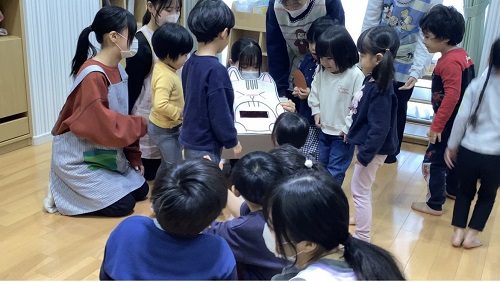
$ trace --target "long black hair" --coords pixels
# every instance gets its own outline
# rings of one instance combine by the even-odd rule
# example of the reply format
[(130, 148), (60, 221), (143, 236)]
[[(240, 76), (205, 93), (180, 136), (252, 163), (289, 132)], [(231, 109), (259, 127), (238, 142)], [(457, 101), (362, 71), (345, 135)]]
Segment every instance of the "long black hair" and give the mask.
[(278, 251), (281, 255), (285, 255), (284, 245), (288, 245), (294, 248), (296, 253), (295, 244), (304, 241), (314, 242), (317, 246), (309, 262), (320, 259), (324, 254), (337, 248), (340, 244), (344, 245), (344, 259), (353, 270), (358, 280), (404, 280), (404, 277), (396, 261), (390, 253), (379, 247), (352, 237), (348, 232), (349, 220), (349, 207), (347, 198), (342, 189), (329, 173), (306, 170), (284, 178), (272, 189), (263, 206), (264, 215), (269, 226), (274, 232)]
[(474, 128), (476, 126), (477, 122), (477, 117), (479, 108), (484, 97), (484, 93), (488, 83), (491, 74), (493, 70), (500, 71), (500, 38), (499, 38), (495, 40), (495, 41), (492, 45), (490, 52), (489, 65), (485, 82), (480, 93), (480, 94), (477, 105), (474, 111), (469, 120), (470, 125)]
[(386, 26), (378, 26), (366, 30), (359, 36), (357, 43), (357, 49), (362, 54), (367, 54), (374, 56), (379, 53), (383, 54), (383, 58), (374, 68), (371, 75), (377, 83), (379, 90), (385, 92), (389, 88), (395, 75), (394, 60), (400, 45), (400, 40), (394, 28)]
[[(182, 0), (149, 0), (146, 2), (151, 2), (156, 11), (156, 15), (158, 16), (161, 12), (161, 11), (174, 5), (177, 3), (179, 4), (179, 9), (182, 9)], [(152, 17), (151, 13), (146, 9), (146, 11), (143, 17), (142, 21), (142, 25), (147, 25), (150, 21)], [(155, 21), (157, 20), (155, 17)], [(173, 7), (176, 8), (178, 7)]]
[(119, 32), (125, 29), (128, 29), (128, 41), (130, 45), (137, 31), (137, 24), (133, 15), (123, 8), (116, 6), (105, 6), (98, 11), (91, 25), (85, 28), (81, 33), (78, 40), (76, 52), (72, 62), (72, 66), (70, 75), (75, 76), (85, 61), (90, 57), (94, 57), (97, 53), (96, 49), (89, 40), (89, 36), (92, 31), (94, 32), (98, 43), (102, 44), (104, 35), (113, 31)]

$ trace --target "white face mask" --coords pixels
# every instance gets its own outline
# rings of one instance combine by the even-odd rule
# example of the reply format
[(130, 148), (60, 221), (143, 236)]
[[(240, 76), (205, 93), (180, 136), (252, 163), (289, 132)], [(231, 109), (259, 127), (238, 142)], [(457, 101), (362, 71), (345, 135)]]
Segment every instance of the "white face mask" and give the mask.
[[(275, 238), (271, 231), (270, 232), (269, 226), (265, 223), (262, 235), (264, 239), (265, 244), (268, 250), (272, 253), (277, 257), (280, 258), (284, 258), (284, 256), (280, 254), (276, 251), (276, 245)], [(296, 254), (292, 256), (287, 256), (286, 259), (292, 262), (294, 262), (296, 258), (296, 256), (303, 252), (304, 251), (301, 251)]]
[(159, 15), (157, 19), (157, 22), (158, 26), (162, 26), (164, 24), (168, 22), (171, 23), (177, 23), (179, 19), (180, 15), (180, 11), (179, 13), (171, 14), (170, 14), (163, 16)]
[[(121, 55), (122, 59), (124, 59), (132, 57), (137, 53), (138, 47), (138, 41), (134, 36), (134, 38), (130, 46), (128, 51), (124, 50), (121, 49), (119, 45), (115, 43), (120, 50)], [(124, 36), (119, 33), (118, 33), (120, 36), (126, 39)]]
[(241, 74), (241, 77), (245, 80), (258, 79), (259, 77), (259, 71), (244, 71), (242, 70), (240, 74)]
[(306, 2), (300, 9), (291, 11), (287, 9), (286, 10), (290, 15), (293, 18), (295, 18), (302, 14), (303, 12), (307, 10), (309, 3), (309, 1), (306, 1)]
[(177, 23), (179, 19), (180, 15), (180, 12), (178, 13), (168, 15), (165, 17), (167, 21), (168, 22), (173, 23)]

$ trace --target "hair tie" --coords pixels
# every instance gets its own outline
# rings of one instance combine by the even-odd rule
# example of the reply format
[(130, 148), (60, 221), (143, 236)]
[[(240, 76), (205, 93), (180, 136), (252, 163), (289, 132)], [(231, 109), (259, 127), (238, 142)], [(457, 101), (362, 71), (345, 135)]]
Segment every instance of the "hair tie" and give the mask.
[(343, 243), (341, 244), (345, 246), (346, 246), (350, 244), (352, 240), (352, 237), (350, 233), (348, 233), (348, 236), (346, 240), (345, 239)]
[(386, 48), (385, 51), (388, 52), (391, 50), (388, 48)]
[(307, 159), (304, 164), (305, 166), (306, 167), (310, 169), (311, 167), (312, 169), (313, 164), (312, 160)]

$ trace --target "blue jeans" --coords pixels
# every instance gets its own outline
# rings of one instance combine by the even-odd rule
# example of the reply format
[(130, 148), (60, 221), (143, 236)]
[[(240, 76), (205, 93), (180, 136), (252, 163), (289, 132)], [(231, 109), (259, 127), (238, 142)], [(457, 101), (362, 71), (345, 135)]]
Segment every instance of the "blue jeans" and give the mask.
[(345, 173), (349, 166), (351, 162), (354, 152), (354, 148), (351, 144), (347, 144), (343, 142), (343, 137), (339, 136), (329, 135), (321, 132), (319, 136), (319, 160), (327, 169), (331, 175), (335, 178), (339, 185), (342, 185), (345, 177)]
[(215, 148), (212, 150), (198, 150), (186, 148), (184, 148), (184, 157), (187, 161), (187, 159), (198, 158), (203, 158), (206, 154), (210, 157), (212, 161), (216, 162), (218, 164), (221, 159), (222, 149), (221, 147), (219, 148)]
[(181, 145), (178, 140), (179, 134), (180, 125), (176, 127), (172, 128), (162, 128), (158, 126), (151, 122), (148, 122), (148, 133), (151, 139), (160, 150), (162, 157), (160, 166), (157, 171), (159, 172), (171, 165), (178, 163), (182, 160), (182, 149)]

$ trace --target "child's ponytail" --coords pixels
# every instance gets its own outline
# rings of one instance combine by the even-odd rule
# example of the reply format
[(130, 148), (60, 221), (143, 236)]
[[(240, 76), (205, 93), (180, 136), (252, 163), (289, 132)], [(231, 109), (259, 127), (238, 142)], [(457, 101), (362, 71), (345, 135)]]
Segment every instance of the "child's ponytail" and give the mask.
[(379, 247), (355, 238), (349, 235), (347, 240), (343, 243), (344, 247), (344, 259), (353, 270), (356, 276), (357, 280), (405, 280), (403, 275), (393, 256), (387, 251)]
[(371, 74), (373, 78), (377, 83), (379, 90), (385, 93), (389, 88), (395, 76), (394, 60), (400, 45), (400, 41), (398, 36), (394, 29), (394, 28), (386, 26), (376, 26), (378, 27), (371, 28), (363, 32), (358, 39), (357, 46), (358, 51), (362, 54), (368, 54), (372, 56), (377, 56), (377, 54), (382, 54), (382, 59), (374, 68)]
[(78, 40), (76, 53), (72, 61), (72, 66), (70, 75), (75, 76), (78, 72), (80, 68), (90, 55), (90, 57), (94, 57), (97, 53), (96, 48), (90, 43), (89, 36), (92, 31), (92, 26), (87, 26), (81, 33)]
[(377, 81), (378, 87), (380, 90), (387, 91), (394, 78), (395, 74), (394, 61), (394, 56), (388, 47), (384, 51), (382, 59), (377, 66), (373, 69), (372, 74), (373, 78)]
[(469, 120), (470, 125), (471, 125), (473, 129), (476, 125), (477, 123), (477, 117), (480, 106), (483, 99), (485, 90), (492, 72), (493, 72), (494, 67), (498, 72), (500, 69), (500, 38), (499, 37), (493, 44), (491, 48), (490, 55), (490, 60), (488, 68), (487, 76), (486, 77), (485, 82), (480, 93), (477, 105), (472, 115)]

